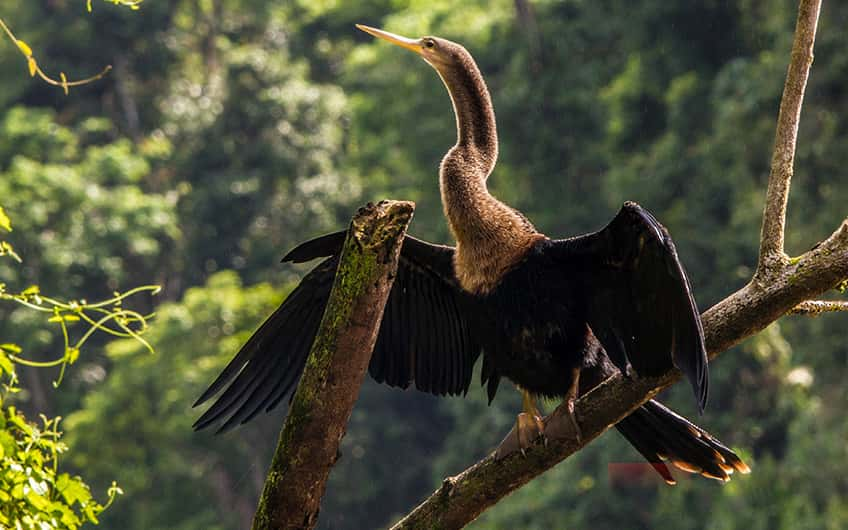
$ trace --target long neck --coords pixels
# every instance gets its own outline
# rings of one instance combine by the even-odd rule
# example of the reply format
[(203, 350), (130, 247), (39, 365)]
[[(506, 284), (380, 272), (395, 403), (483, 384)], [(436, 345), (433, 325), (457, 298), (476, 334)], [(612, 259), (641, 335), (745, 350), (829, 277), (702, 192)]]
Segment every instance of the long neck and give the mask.
[(522, 257), (531, 244), (541, 236), (524, 216), (497, 199), (488, 192), (486, 181), (496, 163), (498, 151), (495, 117), (488, 89), (476, 65), (470, 55), (452, 68), (438, 69), (451, 97), (457, 121), (457, 142), (444, 157), (440, 169), (440, 186), (444, 211), (457, 244), (454, 267), (461, 283), (467, 290), (482, 293), (494, 287), (506, 271)]
[(498, 154), (498, 143), (495, 116), (488, 89), (479, 70), (470, 55), (466, 60), (440, 74), (450, 94), (456, 119), (457, 133), (457, 148), (473, 151), (479, 167), (474, 168), (478, 173), (482, 173), (485, 181), (495, 164)]

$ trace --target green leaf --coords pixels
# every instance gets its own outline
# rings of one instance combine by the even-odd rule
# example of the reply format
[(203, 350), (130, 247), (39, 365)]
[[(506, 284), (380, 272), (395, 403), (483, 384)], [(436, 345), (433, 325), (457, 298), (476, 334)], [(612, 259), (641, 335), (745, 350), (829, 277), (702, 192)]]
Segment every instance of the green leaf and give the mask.
[(0, 349), (1, 349), (14, 354), (18, 354), (22, 351), (21, 347), (16, 344), (10, 343), (3, 343), (5, 344), (0, 344)]
[(5, 241), (0, 241), (0, 256), (7, 255), (11, 257), (19, 263), (23, 261), (18, 254), (14, 250), (13, 246), (9, 243)]
[(49, 506), (50, 502), (47, 498), (39, 494), (34, 490), (30, 490), (26, 495), (26, 499), (36, 510), (43, 511)]
[(12, 499), (21, 500), (24, 498), (23, 483), (18, 483), (13, 486), (11, 492)]
[(91, 522), (96, 525), (99, 524), (99, 520), (97, 519), (96, 515), (102, 511), (99, 506), (94, 503), (88, 503), (83, 506), (83, 512), (89, 522)]
[(40, 289), (38, 285), (32, 285), (29, 287), (21, 292), (21, 296), (28, 297), (28, 296), (32, 296), (40, 294)]
[(32, 56), (32, 50), (28, 44), (22, 40), (18, 39), (16, 43), (20, 50), (25, 56), (30, 57)]
[(78, 501), (81, 505), (88, 503), (91, 499), (91, 494), (87, 487), (81, 482), (79, 478), (73, 478), (66, 473), (62, 473), (56, 481), (56, 488), (68, 504), (72, 505)]
[(79, 316), (72, 314), (58, 314), (48, 319), (48, 322), (53, 323), (64, 321), (67, 322), (76, 322), (80, 320)]
[(5, 212), (2, 206), (0, 206), (0, 228), (4, 229), (10, 232), (12, 231), (11, 221)]
[(66, 359), (69, 364), (74, 364), (79, 357), (80, 353), (79, 348), (73, 347), (68, 347), (66, 353)]
[(13, 374), (15, 371), (14, 365), (12, 362), (3, 350), (0, 350), (0, 375), (4, 374)]

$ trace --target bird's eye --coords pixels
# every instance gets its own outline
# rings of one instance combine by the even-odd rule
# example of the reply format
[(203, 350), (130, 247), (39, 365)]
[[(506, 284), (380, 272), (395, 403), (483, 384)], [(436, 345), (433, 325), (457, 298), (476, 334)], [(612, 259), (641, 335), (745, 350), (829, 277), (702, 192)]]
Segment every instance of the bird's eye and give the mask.
[(425, 48), (434, 48), (435, 46), (435, 41), (432, 39), (425, 39), (423, 44)]

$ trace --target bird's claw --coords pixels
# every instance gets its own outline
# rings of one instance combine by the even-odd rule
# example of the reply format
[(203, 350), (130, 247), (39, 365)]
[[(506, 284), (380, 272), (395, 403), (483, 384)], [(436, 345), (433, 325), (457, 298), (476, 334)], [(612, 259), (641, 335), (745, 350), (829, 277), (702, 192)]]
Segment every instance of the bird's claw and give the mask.
[(575, 400), (570, 399), (563, 402), (546, 420), (544, 432), (546, 438), (558, 440), (571, 439), (575, 439), (578, 445), (582, 440), (582, 433), (576, 418), (575, 407)]
[(517, 416), (515, 425), (506, 436), (498, 447), (495, 453), (495, 457), (498, 461), (517, 451), (526, 457), (526, 451), (530, 446), (541, 438), (544, 444), (547, 445), (547, 439), (544, 434), (544, 424), (540, 416), (522, 412)]

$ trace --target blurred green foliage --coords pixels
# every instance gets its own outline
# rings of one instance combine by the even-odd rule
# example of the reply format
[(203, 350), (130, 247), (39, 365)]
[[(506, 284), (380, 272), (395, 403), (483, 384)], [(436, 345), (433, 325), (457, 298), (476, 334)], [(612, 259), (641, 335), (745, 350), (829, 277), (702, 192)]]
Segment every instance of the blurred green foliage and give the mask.
[[(22, 370), (19, 409), (66, 415), (71, 460), (97, 491), (117, 479), (127, 492), (119, 505), (101, 516), (103, 528), (244, 528), (249, 523), (284, 412), (278, 411), (222, 437), (190, 432), (192, 401), (306, 269), (279, 266), (278, 258), (300, 240), (345, 226), (355, 206), (386, 197), (417, 201), (412, 234), (440, 242), (450, 240), (439, 202), (436, 167), (455, 135), (449, 100), (436, 74), (419, 60), (353, 29), (360, 22), (409, 35), (434, 34), (462, 42), (476, 58), (491, 88), (501, 136), (501, 160), (489, 182), (495, 194), (524, 211), (546, 234), (564, 236), (602, 227), (626, 198), (644, 204), (670, 229), (703, 309), (747, 282), (754, 264), (775, 120), (796, 17), (795, 2), (547, 1), (290, 1), (181, 0), (143, 3), (137, 11), (101, 6), (85, 17), (75, 3), (6, 0), (17, 32), (54, 71), (88, 73), (113, 64), (109, 76), (68, 95), (28, 77), (14, 45), (0, 46), (0, 200), (16, 224), (14, 250), (28, 258), (20, 268), (0, 259), (0, 276), (13, 285), (91, 297), (142, 282), (162, 283), (165, 303), (150, 337), (156, 357), (134, 342), (94, 343), (57, 394), (44, 388), (54, 375)], [(696, 478), (670, 488), (657, 479), (627, 484), (611, 479), (610, 464), (640, 461), (638, 454), (612, 433), (486, 512), (475, 528), (604, 528), (833, 529), (848, 526), (846, 381), (848, 366), (843, 314), (817, 318), (787, 317), (713, 363), (711, 404), (697, 421), (745, 454), (754, 472), (724, 485)], [(465, 400), (437, 398), (365, 384), (323, 503), (320, 524), (326, 528), (383, 527), (499, 442), (518, 410), (517, 396), (504, 389), (490, 408), (476, 387)], [(831, 232), (845, 216), (848, 127), (848, 32), (848, 6), (825, 2), (802, 122), (788, 223), (788, 251), (797, 255)], [(14, 337), (30, 352), (51, 351), (58, 341), (22, 311), (0, 308), (0, 335)], [(663, 397), (688, 416), (695, 413), (685, 389), (674, 389)]]
[[(61, 329), (63, 355), (51, 360), (41, 361), (28, 358), (19, 345), (9, 342), (0, 343), (0, 464), (0, 528), (35, 529), (77, 529), (85, 523), (99, 524), (98, 517), (123, 492), (113, 480), (107, 491), (108, 501), (101, 505), (92, 495), (89, 487), (80, 476), (72, 476), (66, 472), (59, 472), (60, 455), (69, 449), (61, 440), (63, 433), (59, 429), (60, 417), (49, 418), (40, 413), (40, 425), (29, 420), (10, 403), (22, 389), (19, 385), (18, 368), (25, 367), (42, 369), (60, 367), (54, 386), (58, 386), (68, 366), (75, 364), (85, 343), (97, 332), (121, 338), (129, 338), (151, 350), (150, 345), (141, 336), (147, 328), (147, 317), (123, 306), (124, 300), (138, 293), (159, 291), (156, 286), (142, 286), (123, 293), (115, 293), (111, 299), (97, 302), (57, 300), (42, 293), (38, 285), (32, 285), (19, 292), (10, 292), (5, 282), (0, 282), (0, 301), (3, 306), (14, 305), (41, 316), (47, 324), (56, 324)], [(0, 241), (0, 257), (12, 258), (19, 264), (24, 262), (7, 241)], [(12, 222), (0, 206), (0, 231), (12, 232)]]
[(123, 491), (113, 482), (108, 492), (108, 501), (104, 506), (93, 498), (89, 488), (80, 477), (58, 472), (59, 455), (67, 450), (67, 446), (60, 441), (59, 418), (49, 419), (42, 415), (41, 427), (30, 422), (12, 406), (0, 408), (0, 459), (3, 465), (0, 475), (0, 524), (3, 528), (76, 529), (86, 523), (98, 524), (98, 517)]

